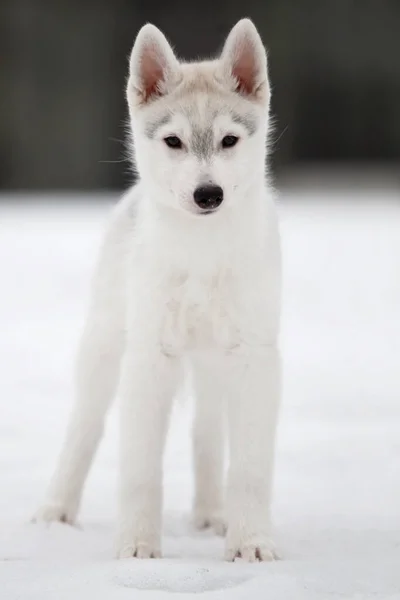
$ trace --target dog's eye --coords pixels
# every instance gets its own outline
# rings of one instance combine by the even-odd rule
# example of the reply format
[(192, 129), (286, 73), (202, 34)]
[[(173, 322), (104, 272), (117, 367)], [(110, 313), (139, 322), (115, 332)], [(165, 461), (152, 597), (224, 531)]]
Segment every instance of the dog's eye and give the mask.
[(222, 140), (222, 147), (225, 148), (230, 148), (236, 145), (239, 139), (237, 136), (231, 135), (226, 135)]
[(180, 139), (176, 136), (169, 136), (165, 138), (164, 137), (164, 141), (168, 147), (175, 149), (179, 149), (182, 148), (182, 143)]

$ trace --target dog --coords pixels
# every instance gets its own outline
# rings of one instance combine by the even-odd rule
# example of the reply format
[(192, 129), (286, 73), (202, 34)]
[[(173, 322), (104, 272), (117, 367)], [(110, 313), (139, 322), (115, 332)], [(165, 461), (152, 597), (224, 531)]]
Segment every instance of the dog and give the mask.
[[(281, 385), (279, 339), (281, 268), (279, 232), (274, 193), (267, 179), (266, 168), (270, 92), (265, 48), (254, 24), (246, 18), (234, 25), (217, 60), (181, 63), (161, 31), (149, 23), (138, 32), (131, 55), (127, 95), (138, 182), (115, 207), (102, 249), (92, 285), (91, 303), (79, 350), (76, 373), (76, 398), (63, 449), (43, 507), (36, 513), (36, 520), (75, 523), (87, 473), (102, 435), (106, 412), (116, 395), (120, 403), (120, 468), (118, 557), (152, 558), (161, 556), (162, 503), (162, 460), (172, 403), (183, 377), (189, 370), (196, 400), (193, 433), (195, 488), (193, 516), (196, 527), (211, 527), (226, 537), (226, 560), (267, 561), (277, 557), (271, 533), (270, 505), (276, 429)], [(229, 469), (224, 483), (224, 432), (229, 438)]]

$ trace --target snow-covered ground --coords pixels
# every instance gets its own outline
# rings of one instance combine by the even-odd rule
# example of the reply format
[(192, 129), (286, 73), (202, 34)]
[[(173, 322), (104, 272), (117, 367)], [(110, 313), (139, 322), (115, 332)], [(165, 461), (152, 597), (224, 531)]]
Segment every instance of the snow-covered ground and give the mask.
[(72, 362), (87, 299), (88, 280), (110, 203), (70, 199), (61, 204), (8, 201), (0, 205), (0, 600), (109, 600), (165, 597), (166, 592), (183, 599), (202, 592), (215, 599), (326, 600), (400, 599), (400, 205), (397, 193), (327, 193), (315, 189), (311, 192), (285, 192), (280, 205), (285, 266), (285, 301), (282, 343), (285, 360), (285, 386), (277, 457), (274, 511), (277, 541), (285, 560), (271, 564), (227, 564), (222, 561), (223, 541), (207, 533), (194, 533), (188, 520), (192, 488), (190, 465), (190, 402), (177, 407), (168, 447), (165, 472), (166, 506), (162, 561), (113, 560), (113, 541), (116, 507), (116, 414), (111, 415), (106, 436), (88, 482), (81, 515), (82, 530), (59, 524), (48, 529), (28, 522), (40, 502), (60, 447), (72, 394)]

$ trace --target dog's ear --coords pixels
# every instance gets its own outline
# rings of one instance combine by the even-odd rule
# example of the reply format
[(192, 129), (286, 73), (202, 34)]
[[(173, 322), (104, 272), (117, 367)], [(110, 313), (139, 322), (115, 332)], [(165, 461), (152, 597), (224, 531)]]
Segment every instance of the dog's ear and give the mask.
[(242, 19), (232, 29), (227, 38), (222, 52), (221, 59), (222, 75), (227, 78), (231, 86), (233, 85), (235, 90), (251, 99), (262, 101), (267, 103), (269, 99), (269, 88), (267, 68), (267, 59), (266, 52), (259, 34), (254, 24), (248, 19)]
[(164, 95), (168, 90), (169, 86), (176, 82), (179, 71), (179, 63), (170, 45), (162, 32), (152, 24), (147, 24), (140, 29), (134, 44), (130, 59), (130, 73), (127, 92), (129, 101), (133, 100), (135, 104), (145, 103), (158, 96)]

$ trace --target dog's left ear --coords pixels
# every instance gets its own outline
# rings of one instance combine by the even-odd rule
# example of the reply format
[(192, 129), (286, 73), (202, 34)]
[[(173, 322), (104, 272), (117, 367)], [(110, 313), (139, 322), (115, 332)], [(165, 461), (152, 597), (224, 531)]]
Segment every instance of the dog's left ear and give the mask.
[(270, 93), (269, 89), (266, 52), (259, 34), (253, 22), (249, 19), (242, 19), (232, 29), (227, 38), (222, 52), (221, 59), (222, 74), (224, 78), (228, 77), (235, 90), (251, 99), (261, 102), (268, 103)]

